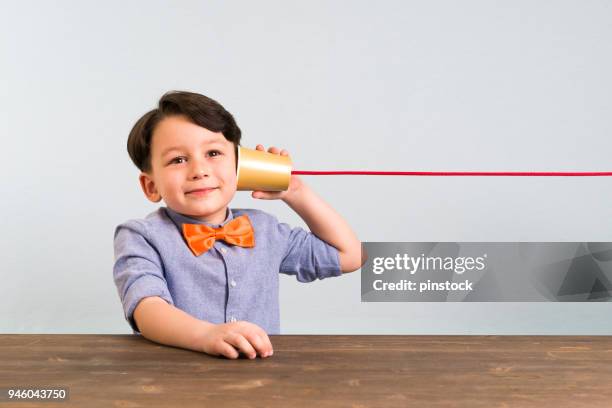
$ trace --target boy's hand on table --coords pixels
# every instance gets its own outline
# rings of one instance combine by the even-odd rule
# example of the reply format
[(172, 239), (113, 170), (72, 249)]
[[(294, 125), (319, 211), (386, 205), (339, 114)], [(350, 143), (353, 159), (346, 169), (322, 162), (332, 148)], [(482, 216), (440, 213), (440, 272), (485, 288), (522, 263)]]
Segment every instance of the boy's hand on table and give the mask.
[(273, 353), (272, 345), (266, 332), (258, 326), (252, 323), (245, 321), (237, 321), (237, 322), (218, 324), (211, 324), (203, 337), (203, 351), (212, 355), (222, 355), (231, 359), (235, 359), (239, 357), (239, 352), (244, 353), (248, 358), (253, 359), (259, 354), (262, 358), (271, 356)]
[[(299, 177), (295, 175), (291, 175), (289, 185), (287, 190), (283, 191), (263, 191), (257, 190), (252, 192), (252, 197), (260, 199), (285, 199), (289, 197), (299, 190), (303, 185), (302, 181)], [(282, 150), (273, 146), (268, 149), (269, 153), (282, 155), (285, 156), (289, 156), (289, 152), (283, 148)], [(256, 150), (265, 151), (264, 145), (259, 144), (256, 146)]]

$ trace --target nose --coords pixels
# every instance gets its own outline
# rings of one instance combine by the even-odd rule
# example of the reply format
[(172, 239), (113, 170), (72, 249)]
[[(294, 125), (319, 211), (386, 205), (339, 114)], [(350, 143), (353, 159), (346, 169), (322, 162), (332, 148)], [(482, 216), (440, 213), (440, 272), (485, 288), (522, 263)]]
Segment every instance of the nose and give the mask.
[(206, 163), (207, 162), (200, 160), (194, 159), (191, 161), (190, 172), (190, 179), (195, 180), (210, 176), (210, 169)]

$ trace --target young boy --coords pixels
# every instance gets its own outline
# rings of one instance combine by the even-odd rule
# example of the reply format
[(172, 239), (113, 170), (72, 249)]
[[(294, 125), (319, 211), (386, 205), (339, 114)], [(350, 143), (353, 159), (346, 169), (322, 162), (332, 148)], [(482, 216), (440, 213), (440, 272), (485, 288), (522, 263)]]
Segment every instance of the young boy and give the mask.
[[(157, 108), (147, 113), (136, 122), (128, 137), (128, 153), (140, 171), (139, 182), (144, 193), (151, 202), (164, 201), (166, 205), (142, 219), (130, 220), (116, 227), (114, 238), (115, 261), (113, 273), (126, 318), (135, 333), (159, 343), (234, 358), (242, 353), (250, 358), (271, 356), (273, 352), (268, 335), (280, 333), (279, 321), (278, 272), (293, 275), (302, 283), (339, 275), (361, 268), (361, 243), (349, 226), (337, 213), (296, 176), (292, 176), (288, 190), (280, 192), (253, 191), (252, 197), (262, 199), (281, 199), (305, 220), (311, 232), (279, 222), (274, 216), (257, 209), (230, 209), (228, 205), (236, 192), (237, 147), (240, 143), (241, 132), (232, 115), (214, 100), (196, 93), (173, 91), (162, 96)], [(270, 147), (269, 153), (288, 155), (288, 151)], [(255, 149), (264, 150), (261, 144)]]

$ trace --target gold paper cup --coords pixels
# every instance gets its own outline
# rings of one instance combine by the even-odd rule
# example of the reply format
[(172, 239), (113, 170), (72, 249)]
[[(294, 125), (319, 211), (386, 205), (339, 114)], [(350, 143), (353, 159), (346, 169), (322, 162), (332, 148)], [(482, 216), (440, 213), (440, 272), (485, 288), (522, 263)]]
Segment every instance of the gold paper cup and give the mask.
[(287, 190), (289, 185), (291, 175), (292, 165), (291, 161), (289, 157), (257, 150), (250, 149), (239, 146), (238, 151), (237, 182), (237, 190), (281, 191)]

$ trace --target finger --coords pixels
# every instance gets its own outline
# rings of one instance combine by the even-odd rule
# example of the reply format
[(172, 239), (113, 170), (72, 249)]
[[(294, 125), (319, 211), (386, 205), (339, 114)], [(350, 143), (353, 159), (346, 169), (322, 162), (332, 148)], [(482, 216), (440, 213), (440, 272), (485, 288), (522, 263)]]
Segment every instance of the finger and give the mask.
[(265, 350), (271, 355), (273, 354), (273, 348), (270, 340), (268, 335), (265, 330), (264, 330), (260, 327), (256, 325), (254, 325), (255, 330), (258, 335), (262, 340), (265, 346)]
[(231, 344), (235, 346), (246, 355), (251, 359), (256, 357), (256, 353), (254, 349), (251, 345), (243, 335), (239, 333), (234, 334), (229, 336), (226, 341)]
[(255, 349), (259, 355), (263, 357), (267, 356), (267, 351), (266, 346), (263, 340), (259, 334), (253, 331), (254, 332), (249, 332), (244, 335), (246, 338)]
[(258, 190), (254, 190), (252, 193), (252, 197), (255, 198), (264, 199), (269, 198), (270, 194), (274, 193), (272, 192), (270, 192)]
[(256, 146), (256, 150), (260, 150), (263, 151), (265, 150), (263, 145), (259, 144)]
[(273, 355), (273, 347), (269, 337), (265, 331), (261, 330), (262, 334), (260, 334), (260, 336), (265, 345), (265, 348), (269, 356)]
[(255, 198), (267, 200), (277, 199), (281, 196), (282, 192), (272, 192), (256, 191), (251, 195)]
[(274, 146), (273, 146), (268, 149), (268, 151), (269, 153), (278, 154), (278, 153), (280, 150), (280, 149)]
[(223, 341), (219, 347), (219, 353), (224, 356), (231, 359), (235, 359), (238, 358), (239, 354), (237, 350), (231, 345), (224, 341)]
[(286, 149), (282, 149), (280, 153), (280, 154), (284, 156), (288, 156), (289, 154), (289, 153)]

